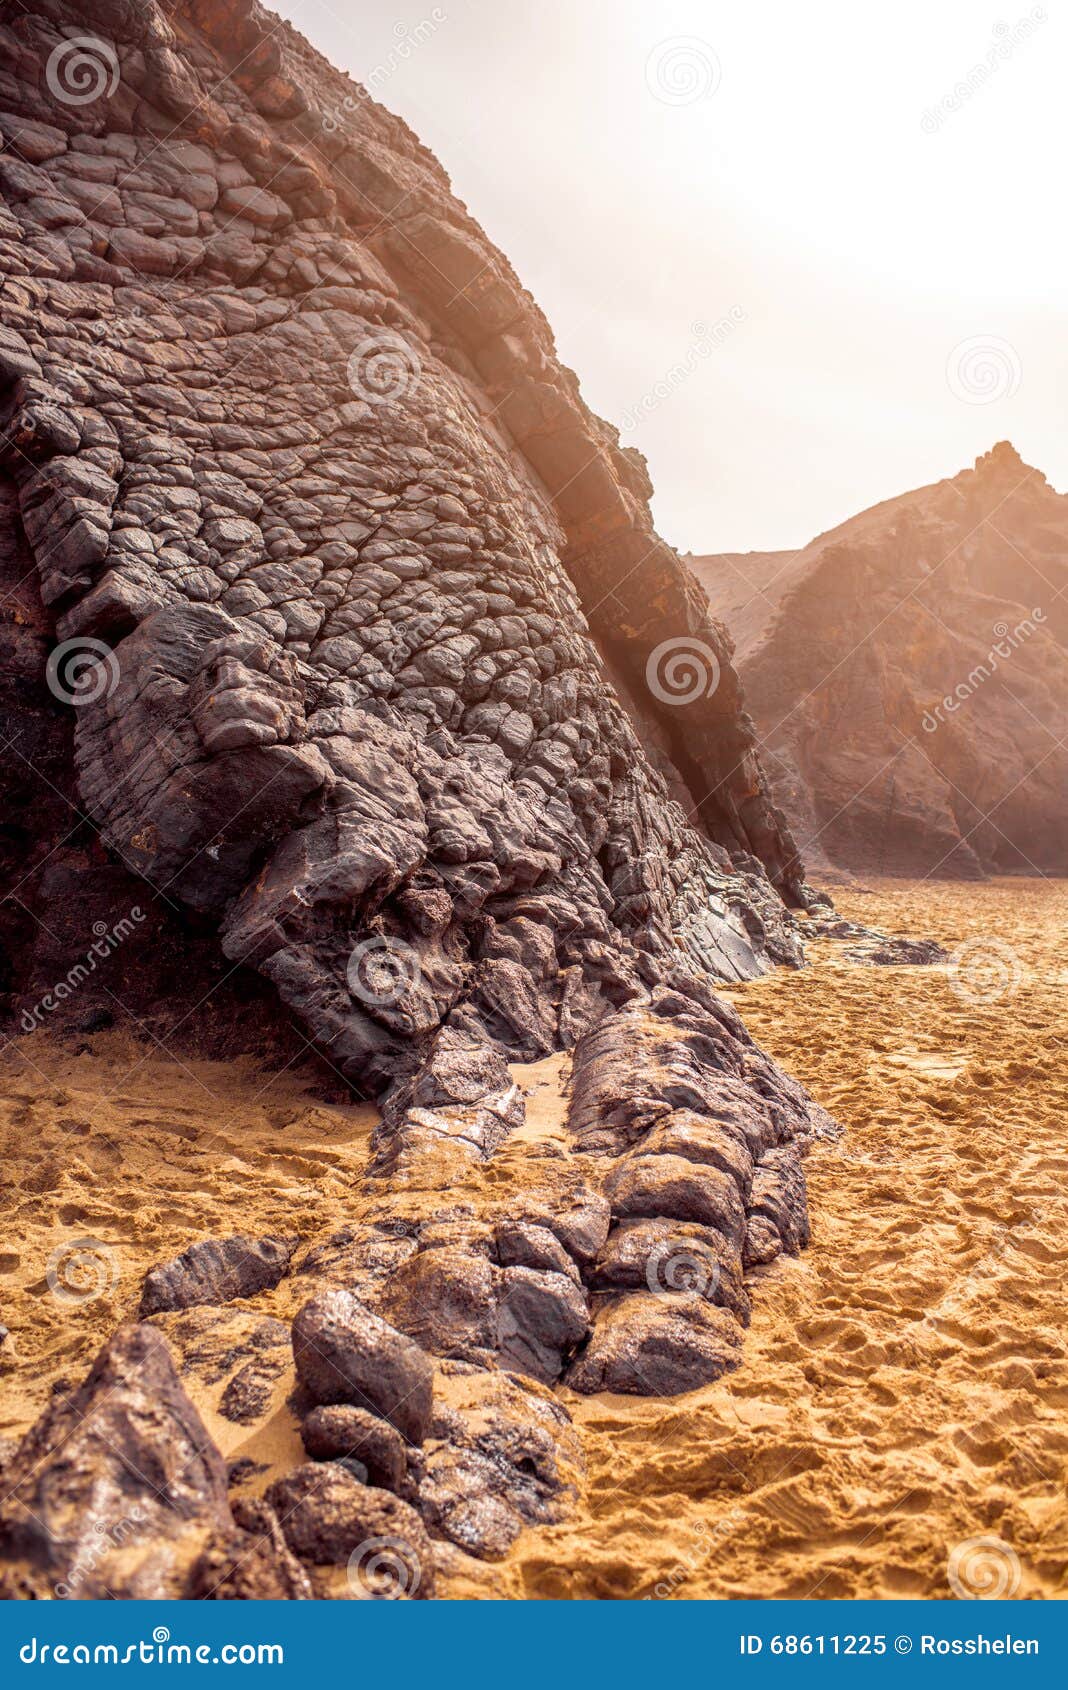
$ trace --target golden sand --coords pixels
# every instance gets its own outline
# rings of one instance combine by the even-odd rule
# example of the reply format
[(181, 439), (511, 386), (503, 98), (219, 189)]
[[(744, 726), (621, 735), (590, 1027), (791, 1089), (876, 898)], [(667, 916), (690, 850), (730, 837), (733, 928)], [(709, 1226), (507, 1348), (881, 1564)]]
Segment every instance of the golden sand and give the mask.
[[(760, 1275), (742, 1369), (717, 1385), (675, 1401), (567, 1397), (585, 1443), (591, 1478), (582, 1508), (565, 1526), (528, 1532), (484, 1585), (446, 1577), (445, 1593), (569, 1597), (952, 1596), (946, 1565), (976, 1539), (994, 1539), (993, 1572), (1021, 1597), (1063, 1595), (1068, 1554), (1064, 1338), (1068, 1089), (1068, 883), (1008, 881), (980, 886), (886, 882), (836, 895), (842, 914), (955, 946), (967, 940), (996, 941), (995, 970), (873, 969), (848, 963), (837, 942), (811, 946), (813, 966), (732, 989), (731, 995), (757, 1039), (843, 1123), (846, 1135), (808, 1158), (813, 1247)], [(53, 1377), (78, 1378), (114, 1325), (134, 1308), (145, 1269), (202, 1236), (235, 1230), (313, 1234), (353, 1217), (373, 1114), (316, 1101), (311, 1073), (266, 1075), (253, 1064), (180, 1063), (109, 1033), (76, 1055), (35, 1034), (0, 1059), (0, 1146), (11, 1208), (0, 1245), (0, 1316), (13, 1334), (0, 1351), (0, 1433), (20, 1432), (42, 1405)], [(559, 1133), (566, 1065), (555, 1059), (517, 1076), (531, 1098), (528, 1125), (483, 1179), (521, 1181), (525, 1140)], [(63, 1303), (48, 1289), (47, 1262), (69, 1240), (99, 1240), (111, 1288), (86, 1303)]]

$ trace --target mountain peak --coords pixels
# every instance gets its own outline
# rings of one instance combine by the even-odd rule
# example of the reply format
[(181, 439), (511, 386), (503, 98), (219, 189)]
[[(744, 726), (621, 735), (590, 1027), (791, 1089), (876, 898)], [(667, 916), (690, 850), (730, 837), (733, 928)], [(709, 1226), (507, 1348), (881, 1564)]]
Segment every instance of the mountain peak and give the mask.
[(1032, 466), (1026, 464), (1010, 441), (1004, 440), (998, 442), (987, 452), (976, 458), (974, 466), (975, 472), (986, 477), (998, 476), (1006, 474), (1021, 478), (1027, 475), (1038, 475), (1044, 483), (1045, 477)]

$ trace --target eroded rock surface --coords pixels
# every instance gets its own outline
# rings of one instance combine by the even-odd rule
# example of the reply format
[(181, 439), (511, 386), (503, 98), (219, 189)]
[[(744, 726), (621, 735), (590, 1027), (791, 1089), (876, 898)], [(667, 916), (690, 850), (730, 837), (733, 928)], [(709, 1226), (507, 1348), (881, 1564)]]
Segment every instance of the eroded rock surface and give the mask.
[(226, 1239), (210, 1239), (191, 1246), (177, 1258), (150, 1271), (143, 1287), (140, 1310), (142, 1316), (203, 1304), (216, 1304), (254, 1295), (275, 1285), (287, 1270), (297, 1241), (267, 1238), (253, 1240), (240, 1234)]
[(5, 1499), (0, 1510), (0, 1562), (11, 1594), (103, 1597), (119, 1586), (125, 1595), (144, 1598), (184, 1594), (188, 1561), (213, 1532), (233, 1532), (223, 1460), (178, 1377), (165, 1339), (150, 1326), (141, 1324), (122, 1327), (101, 1353), (81, 1386), (55, 1389), (50, 1406), (27, 1435), (5, 1470)]
[(605, 1389), (636, 1394), (674, 1394), (711, 1381), (740, 1362), (742, 1330), (750, 1315), (743, 1273), (799, 1251), (808, 1240), (807, 1198), (800, 1155), (808, 1138), (835, 1133), (834, 1124), (752, 1048), (735, 1014), (719, 1003), (712, 1012), (676, 990), (608, 1017), (577, 1046), (570, 1126), (580, 1145), (604, 1158), (613, 1225), (588, 1278), (592, 1291), (592, 1336), (567, 1373), (568, 1382), (583, 1393)]
[[(800, 862), (767, 796), (726, 643), (686, 570), (651, 530), (644, 465), (584, 405), (540, 314), (411, 134), (255, 4), (81, 5), (58, 0), (44, 11), (4, 13), (10, 67), (0, 88), (4, 340), (0, 368), (4, 468), (44, 604), (64, 648), (52, 688), (73, 700), (79, 795), (105, 842), (132, 871), (221, 926), (226, 955), (263, 973), (348, 1079), (375, 1090), (430, 1063), (442, 1023), (477, 1064), (488, 1045), (528, 1060), (566, 1043), (683, 944), (697, 963), (733, 979), (800, 952), (777, 892), (802, 898)], [(440, 1127), (449, 1076), (390, 1125), (393, 1139), (444, 1132), (485, 1155), (508, 1112), (464, 1099), (464, 1131)], [(79, 20), (102, 33), (99, 97), (69, 101), (60, 76)], [(694, 642), (716, 686), (681, 703), (659, 671), (666, 640)]]

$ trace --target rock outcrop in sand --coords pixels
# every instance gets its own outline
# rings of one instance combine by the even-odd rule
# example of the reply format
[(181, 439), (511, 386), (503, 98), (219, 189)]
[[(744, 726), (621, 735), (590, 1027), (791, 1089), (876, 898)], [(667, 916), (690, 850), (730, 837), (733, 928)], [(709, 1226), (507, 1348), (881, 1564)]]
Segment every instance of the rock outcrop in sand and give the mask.
[[(84, 1386), (63, 1391), (14, 1457), (0, 1535), (13, 1583), (38, 1594), (78, 1569), (80, 1594), (382, 1594), (383, 1568), (352, 1574), (367, 1541), (403, 1539), (400, 1594), (433, 1593), (431, 1534), (474, 1556), (500, 1556), (523, 1526), (557, 1519), (581, 1481), (570, 1419), (550, 1387), (675, 1393), (737, 1364), (748, 1306), (743, 1271), (802, 1245), (808, 1232), (799, 1151), (829, 1120), (762, 1055), (710, 985), (802, 959), (790, 905), (810, 900), (789, 830), (770, 800), (724, 633), (686, 569), (652, 530), (644, 462), (587, 410), (538, 310), (411, 133), (255, 3), (39, 0), (1, 13), (0, 419), (5, 676), (15, 760), (6, 774), (7, 1001), (23, 1031), (148, 1015), (173, 992), (189, 1031), (234, 1048), (242, 1001), (252, 1000), (261, 1049), (281, 1023), (259, 978), (346, 1084), (383, 1100), (370, 1174), (383, 1198), (376, 1218), (317, 1240), (205, 1238), (148, 1277), (136, 1325), (112, 1338)], [(501, 1212), (450, 1210), (444, 1193), (524, 1124), (524, 1098), (510, 1068), (577, 1048), (571, 1121), (583, 1177), (562, 1163)], [(180, 1379), (227, 1380), (218, 1413), (244, 1425), (289, 1402), (303, 1439), (266, 1492), (229, 1509), (218, 1458)], [(140, 1472), (161, 1515), (87, 1565), (85, 1535), (137, 1496)], [(289, 1332), (262, 1304), (282, 1281), (307, 1288)], [(202, 1465), (171, 1480), (175, 1427)], [(130, 1394), (136, 1448), (108, 1433)], [(117, 955), (131, 996), (96, 979)], [(160, 1385), (142, 1414), (137, 1356)], [(50, 1482), (72, 1415), (82, 1430)], [(390, 1199), (416, 1196), (398, 1233)]]
[(958, 476), (874, 506), (797, 552), (697, 556), (687, 560), (737, 644), (736, 662), (757, 727), (776, 800), (787, 813), (808, 860), (862, 870), (965, 876), (1011, 872), (1068, 873), (1068, 598), (1068, 503), (1004, 441)]

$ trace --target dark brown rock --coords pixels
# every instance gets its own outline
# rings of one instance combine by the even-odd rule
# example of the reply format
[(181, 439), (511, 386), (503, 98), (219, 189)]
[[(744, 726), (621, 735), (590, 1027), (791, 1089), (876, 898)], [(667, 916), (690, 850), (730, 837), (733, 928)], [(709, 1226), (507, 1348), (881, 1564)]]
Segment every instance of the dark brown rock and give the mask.
[(661, 1118), (657, 1125), (642, 1142), (642, 1153), (680, 1157), (693, 1163), (710, 1165), (729, 1175), (735, 1182), (743, 1199), (748, 1194), (754, 1166), (744, 1135), (727, 1123), (713, 1120), (688, 1110), (677, 1110)]
[(642, 1154), (625, 1158), (609, 1179), (608, 1190), (615, 1212), (624, 1217), (666, 1217), (674, 1220), (695, 1222), (717, 1229), (729, 1241), (740, 1247), (745, 1229), (745, 1213), (735, 1179), (718, 1168), (689, 1161), (680, 1156), (664, 1154), (650, 1156)]
[(388, 1492), (362, 1484), (340, 1465), (311, 1463), (298, 1468), (269, 1487), (266, 1498), (278, 1516), (287, 1544), (298, 1558), (315, 1566), (346, 1566), (353, 1593), (384, 1597), (428, 1598), (434, 1593), (433, 1548), (424, 1524), (413, 1508)]
[(598, 1292), (638, 1289), (660, 1292), (696, 1292), (710, 1302), (726, 1307), (744, 1327), (750, 1320), (750, 1302), (742, 1280), (741, 1251), (714, 1228), (659, 1218), (623, 1221), (612, 1230), (603, 1252), (588, 1274), (591, 1289)]
[(497, 1348), (499, 1365), (551, 1384), (563, 1371), (572, 1352), (586, 1337), (589, 1330), (589, 1312), (584, 1294), (571, 1278), (558, 1272), (537, 1270), (521, 1265), (502, 1270), (497, 1309)]
[(175, 1259), (150, 1271), (144, 1282), (140, 1309), (141, 1317), (200, 1304), (222, 1304), (237, 1298), (245, 1298), (276, 1285), (288, 1270), (297, 1241), (272, 1238), (253, 1239), (239, 1234), (225, 1239), (210, 1239), (194, 1244)]
[(565, 1410), (546, 1388), (502, 1374), (446, 1361), (419, 1491), (419, 1506), (431, 1529), (481, 1559), (500, 1559), (525, 1525), (551, 1524), (565, 1518), (576, 1501), (583, 1474), (582, 1447)]
[(403, 1263), (389, 1283), (378, 1303), (385, 1317), (433, 1354), (485, 1361), (496, 1345), (497, 1273), (487, 1258), (464, 1247), (446, 1245), (440, 1248), (423, 1250)]
[(396, 1492), (404, 1485), (408, 1470), (407, 1447), (403, 1438), (388, 1422), (364, 1410), (348, 1404), (320, 1405), (304, 1418), (301, 1427), (301, 1438), (307, 1453), (313, 1460), (343, 1460), (349, 1470), (369, 1484)]
[(392, 1423), (412, 1443), (421, 1445), (432, 1410), (432, 1368), (421, 1347), (365, 1307), (351, 1292), (336, 1290), (321, 1293), (303, 1306), (293, 1323), (293, 1354), (298, 1377), (320, 1404), (348, 1403), (367, 1409)]
[(744, 1254), (746, 1266), (766, 1263), (782, 1252), (795, 1255), (810, 1241), (805, 1175), (795, 1147), (789, 1145), (767, 1152), (757, 1167), (751, 1191), (749, 1221)]
[(590, 1343), (568, 1372), (567, 1382), (573, 1389), (586, 1393), (604, 1391), (653, 1396), (672, 1396), (714, 1381), (741, 1361), (741, 1330), (728, 1310), (712, 1306), (699, 1293), (637, 1293), (613, 1299), (598, 1315)]
[(532, 1223), (506, 1222), (497, 1229), (495, 1241), (498, 1259), (503, 1267), (519, 1266), (560, 1273), (579, 1283), (579, 1275), (574, 1261), (548, 1227)]
[(97, 1357), (85, 1381), (75, 1389), (61, 1385), (4, 1470), (5, 1499), (0, 1510), (0, 1559), (19, 1563), (39, 1595), (80, 1596), (174, 1597), (185, 1593), (187, 1560), (209, 1534), (233, 1532), (224, 1462), (180, 1383), (165, 1338), (148, 1324), (122, 1326)]
[(189, 1580), (189, 1596), (196, 1600), (273, 1600), (312, 1599), (313, 1591), (306, 1572), (289, 1548), (272, 1507), (261, 1499), (241, 1499), (233, 1504), (234, 1530), (219, 1532), (208, 1544), (194, 1563)]

